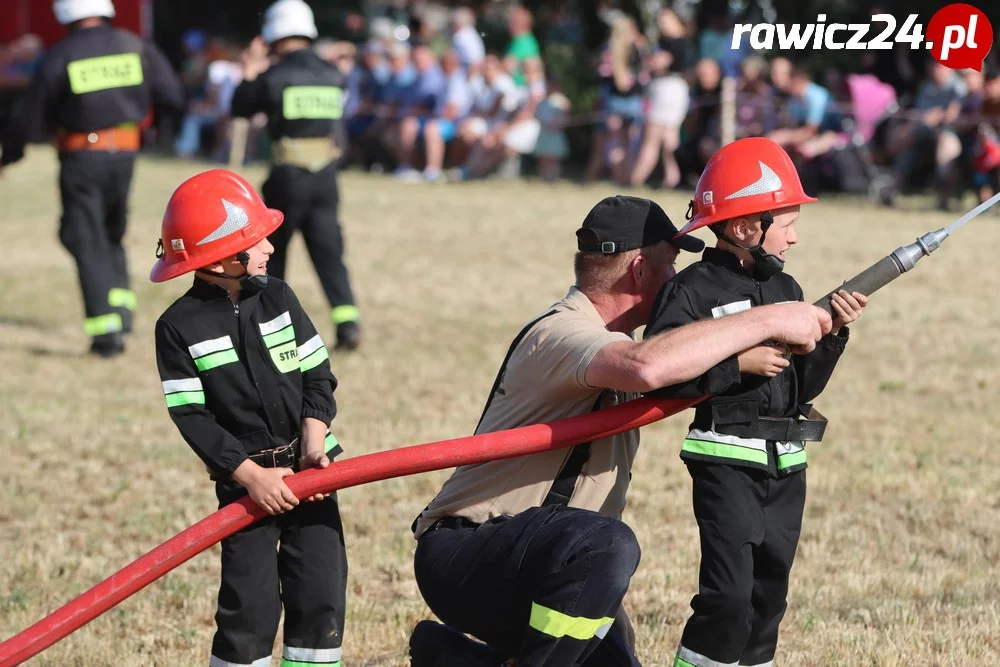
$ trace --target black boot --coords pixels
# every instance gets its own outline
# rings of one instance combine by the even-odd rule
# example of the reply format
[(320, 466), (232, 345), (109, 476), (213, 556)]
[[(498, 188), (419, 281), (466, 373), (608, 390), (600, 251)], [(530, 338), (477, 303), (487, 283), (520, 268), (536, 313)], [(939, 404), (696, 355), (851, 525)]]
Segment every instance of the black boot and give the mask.
[(362, 338), (360, 327), (356, 321), (349, 321), (338, 324), (336, 328), (336, 341), (335, 350), (353, 351), (359, 347)]
[(474, 641), (442, 624), (425, 619), (416, 625), (411, 635), (409, 643), (411, 662), (411, 667), (500, 667), (506, 660), (487, 645)]
[(123, 335), (119, 332), (109, 334), (105, 334), (94, 337), (90, 350), (90, 353), (103, 358), (113, 358), (123, 353), (125, 348)]

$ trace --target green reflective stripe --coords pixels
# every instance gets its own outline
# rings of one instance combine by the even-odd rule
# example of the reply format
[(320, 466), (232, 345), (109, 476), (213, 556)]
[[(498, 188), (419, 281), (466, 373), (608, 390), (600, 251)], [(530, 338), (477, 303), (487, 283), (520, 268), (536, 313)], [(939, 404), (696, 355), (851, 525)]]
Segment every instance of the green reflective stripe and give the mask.
[(179, 392), (167, 395), (165, 396), (167, 408), (170, 408), (193, 404), (205, 405), (205, 395), (203, 391), (192, 391), (190, 392)]
[(679, 657), (676, 657), (674, 663), (673, 662), (674, 667), (697, 667), (693, 664)]
[(682, 445), (682, 451), (697, 454), (753, 462), (767, 465), (767, 453), (763, 451), (722, 443), (690, 439), (685, 439)]
[(79, 60), (69, 63), (67, 67), (68, 76), (72, 92), (77, 95), (104, 90), (140, 85), (144, 82), (141, 58), (138, 53), (126, 53)]
[(266, 347), (271, 348), (288, 341), (294, 339), (295, 335), (294, 329), (291, 325), (274, 333), (263, 336), (263, 339)]
[(303, 119), (330, 119), (335, 120), (341, 118), (343, 111), (343, 91), (339, 88), (332, 86), (289, 86), (283, 90), (283, 117), (288, 120)]
[(199, 371), (206, 371), (226, 364), (238, 362), (238, 357), (234, 349), (230, 349), (200, 357), (193, 360)]
[(340, 444), (336, 437), (332, 433), (328, 433), (325, 439), (325, 444), (324, 453), (327, 453)]
[(614, 620), (608, 617), (596, 619), (591, 619), (583, 617), (573, 617), (533, 602), (530, 615), (529, 626), (540, 632), (557, 638), (566, 636), (580, 640), (589, 640), (596, 636), (602, 627), (610, 625)]
[(807, 462), (807, 455), (805, 450), (797, 452), (783, 455), (779, 455), (777, 459), (777, 465), (779, 469), (784, 469), (804, 464)]
[(359, 318), (359, 311), (357, 307), (352, 305), (344, 305), (335, 307), (331, 311), (331, 320), (335, 325), (347, 322), (357, 321)]
[(298, 368), (299, 364), (296, 342), (293, 340), (270, 349), (269, 351), (273, 362), (280, 372), (287, 373)]
[(84, 319), (84, 329), (86, 334), (92, 337), (122, 331), (123, 325), (121, 315), (117, 313), (113, 313), (105, 315)]
[(281, 667), (340, 667), (342, 661), (330, 662), (305, 662), (286, 659), (282, 658)]
[(306, 372), (316, 367), (329, 358), (329, 354), (325, 346), (321, 346), (315, 351), (306, 357), (299, 360), (300, 372)]
[(109, 305), (113, 307), (119, 307), (134, 311), (137, 309), (137, 301), (135, 293), (130, 290), (122, 288), (113, 288), (109, 291), (108, 300)]

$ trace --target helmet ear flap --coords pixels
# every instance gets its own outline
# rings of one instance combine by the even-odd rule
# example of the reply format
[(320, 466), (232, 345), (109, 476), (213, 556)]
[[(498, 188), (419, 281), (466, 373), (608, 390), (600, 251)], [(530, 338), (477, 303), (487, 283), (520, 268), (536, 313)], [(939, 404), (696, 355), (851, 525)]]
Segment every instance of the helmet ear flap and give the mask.
[(769, 228), (773, 223), (773, 216), (770, 211), (766, 211), (761, 214), (760, 220), (762, 227), (762, 231), (765, 235)]

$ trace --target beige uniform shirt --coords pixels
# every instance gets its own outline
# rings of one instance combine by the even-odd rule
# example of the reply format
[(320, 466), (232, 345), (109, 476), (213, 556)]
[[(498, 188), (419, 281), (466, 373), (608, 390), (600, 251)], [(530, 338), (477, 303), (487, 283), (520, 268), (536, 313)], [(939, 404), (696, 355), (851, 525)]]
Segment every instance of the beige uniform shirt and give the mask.
[[(536, 323), (524, 337), (511, 356), (499, 386), (477, 432), (481, 433), (499, 431), (591, 412), (603, 389), (586, 385), (586, 370), (600, 349), (609, 343), (634, 340), (626, 334), (609, 331), (591, 301), (574, 286), (563, 300), (553, 305), (554, 313)], [(542, 504), (572, 448), (564, 448), (542, 453), (457, 468), (416, 522), (415, 537), (419, 536), (441, 517), (459, 516), (480, 524), (501, 515), (513, 515)], [(569, 506), (597, 511), (619, 518), (623, 512), (630, 473), (639, 442), (638, 429), (592, 442), (589, 458), (577, 480)], [(637, 394), (605, 390), (600, 407), (610, 407), (636, 398)]]

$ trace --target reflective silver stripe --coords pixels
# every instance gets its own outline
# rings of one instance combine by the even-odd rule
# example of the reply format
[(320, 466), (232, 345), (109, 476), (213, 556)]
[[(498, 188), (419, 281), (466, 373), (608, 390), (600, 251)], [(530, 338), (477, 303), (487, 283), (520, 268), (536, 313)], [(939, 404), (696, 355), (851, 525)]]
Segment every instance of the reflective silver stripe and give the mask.
[(276, 332), (292, 324), (290, 315), (287, 311), (270, 321), (259, 325), (260, 331), (262, 335), (267, 335)]
[(678, 649), (677, 657), (696, 667), (733, 667), (738, 666), (738, 662), (728, 663), (716, 662), (681, 645)]
[(240, 207), (224, 199), (220, 199), (226, 213), (226, 218), (222, 224), (206, 237), (199, 241), (196, 245), (202, 245), (230, 235), (249, 225), (249, 218), (246, 212)]
[(256, 660), (251, 663), (235, 663), (226, 661), (213, 655), (212, 655), (210, 659), (209, 667), (270, 667), (271, 661), (271, 657), (269, 656)]
[(705, 431), (697, 429), (691, 429), (688, 434), (689, 439), (721, 443), (753, 449), (766, 452), (766, 441), (762, 439), (752, 438), (747, 438), (717, 433), (713, 431)]
[(334, 663), (341, 660), (342, 648), (322, 649), (317, 649), (294, 647), (283, 645), (283, 659), (298, 661), (318, 663)]
[(201, 391), (203, 390), (202, 382), (197, 378), (191, 378), (187, 379), (162, 381), (163, 392), (165, 395), (178, 392)]
[(595, 632), (595, 636), (602, 639), (606, 636), (613, 624), (613, 620), (599, 627)]
[(790, 441), (784, 442), (780, 441), (776, 441), (776, 454), (779, 456), (801, 452), (805, 449), (805, 441)]
[(297, 352), (299, 360), (303, 359), (323, 346), (323, 342), (318, 334), (298, 347)]
[(713, 308), (711, 312), (712, 316), (716, 319), (733, 314), (751, 309), (751, 304), (750, 300), (744, 300), (742, 301), (734, 302)]
[(740, 666), (743, 667), (774, 667), (775, 663), (774, 660), (772, 660), (767, 662), (754, 665), (746, 666)]
[(192, 358), (198, 358), (216, 352), (233, 349), (233, 344), (229, 334), (222, 337), (197, 343), (188, 347)]

